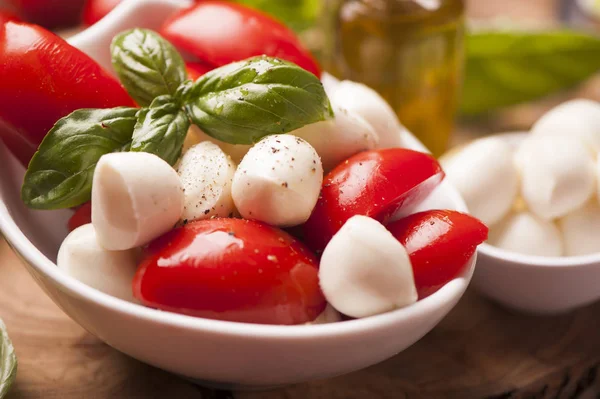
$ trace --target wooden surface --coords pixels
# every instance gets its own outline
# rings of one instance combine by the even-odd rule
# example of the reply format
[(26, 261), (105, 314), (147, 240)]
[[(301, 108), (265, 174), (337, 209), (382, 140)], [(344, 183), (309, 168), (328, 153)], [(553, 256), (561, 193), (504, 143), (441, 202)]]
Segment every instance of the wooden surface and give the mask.
[[(287, 399), (420, 398), (576, 398), (587, 388), (599, 385), (600, 361), (600, 303), (569, 314), (555, 317), (534, 317), (514, 314), (499, 307), (470, 290), (448, 317), (420, 342), (390, 360), (362, 371), (329, 380), (308, 383), (268, 392), (245, 393), (217, 392), (202, 389), (169, 374), (145, 365), (115, 351), (87, 333), (57, 308), (37, 286), (5, 244), (0, 241), (0, 317), (6, 322), (19, 359), (19, 369), (16, 383), (7, 399), (52, 398), (190, 398)], [(551, 23), (557, 19), (556, 1), (548, 0), (467, 0), (470, 15), (480, 18), (503, 16)], [(562, 100), (565, 96), (558, 96), (539, 103), (513, 109), (483, 121), (462, 126), (455, 140), (462, 141), (487, 133), (526, 128), (548, 107)], [(594, 97), (600, 90), (600, 81), (596, 81), (568, 95)]]

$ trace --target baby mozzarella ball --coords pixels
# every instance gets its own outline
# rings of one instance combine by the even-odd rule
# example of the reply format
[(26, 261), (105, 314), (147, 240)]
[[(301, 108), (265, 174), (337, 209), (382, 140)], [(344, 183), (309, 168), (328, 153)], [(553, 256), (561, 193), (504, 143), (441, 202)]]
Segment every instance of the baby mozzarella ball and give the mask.
[(594, 151), (600, 151), (600, 103), (591, 100), (583, 99), (578, 99), (566, 102), (554, 108), (548, 112), (534, 124), (531, 132), (533, 136), (540, 137), (565, 137), (576, 138), (580, 140), (588, 147)]
[(335, 118), (328, 120), (307, 125), (292, 132), (292, 134), (302, 138), (312, 145), (321, 158), (324, 171), (329, 171), (346, 159), (359, 152), (375, 148), (378, 142), (378, 138), (372, 127), (361, 117), (355, 113), (339, 107), (334, 106)]
[(232, 195), (236, 207), (243, 218), (258, 220), (272, 225), (285, 227), (298, 225), (304, 223), (309, 217), (318, 199), (323, 178), (323, 168), (318, 155), (314, 148), (303, 139), (287, 134), (268, 136), (252, 147), (243, 159), (234, 175), (232, 189)]
[(517, 171), (513, 163), (513, 154), (509, 145), (503, 140), (496, 138), (488, 138), (475, 141), (458, 153), (442, 161), (442, 165), (448, 180), (458, 189), (465, 201), (470, 213), (489, 226), (501, 220), (509, 212), (518, 193), (519, 185), (519, 179)]
[(331, 304), (327, 304), (325, 309), (316, 319), (310, 322), (306, 324), (325, 324), (334, 323), (342, 321), (342, 316)]
[(235, 163), (239, 163), (244, 156), (251, 147), (250, 145), (236, 144), (225, 143), (210, 136), (203, 132), (199, 127), (192, 125), (188, 130), (184, 143), (182, 151), (184, 155), (189, 149), (198, 144), (204, 142), (210, 142), (217, 145), (224, 153), (230, 156)]
[(600, 252), (600, 205), (595, 201), (591, 201), (584, 206), (570, 213), (563, 218), (559, 220), (559, 225), (562, 232), (565, 246), (565, 256), (573, 256), (586, 255)]
[(543, 137), (530, 137), (524, 141), (515, 156), (515, 162), (521, 172), (521, 195), (531, 211), (539, 216), (548, 220), (564, 216), (586, 203), (594, 193), (596, 184), (596, 174), (594, 161), (589, 151), (582, 142), (575, 139), (564, 137), (555, 137), (551, 140)]
[(92, 198), (92, 220), (100, 245), (109, 250), (126, 250), (144, 245), (173, 228), (183, 214), (184, 196), (180, 179), (175, 170), (165, 161), (153, 154), (141, 152), (123, 152), (103, 155), (97, 164), (93, 179)]
[(328, 302), (341, 313), (357, 318), (366, 317), (390, 311), (416, 302), (417, 295), (411, 263), (406, 250), (381, 223), (366, 216), (354, 216), (347, 221), (331, 240), (323, 252), (320, 265), (319, 276), (321, 287)]
[(231, 158), (227, 155), (215, 144), (211, 142), (203, 142), (190, 148), (184, 155), (178, 167), (178, 171), (184, 190), (184, 210), (182, 216), (184, 220), (206, 219), (214, 216), (227, 217), (231, 215), (235, 209), (231, 193), (231, 186), (236, 167)]
[(488, 242), (492, 245), (500, 248), (522, 254), (540, 256), (556, 257), (563, 255), (563, 244), (560, 232), (557, 226), (553, 223), (538, 217), (530, 212), (524, 211), (522, 212), (512, 213), (500, 223), (490, 229), (489, 238)]
[(332, 97), (335, 91), (339, 85), (340, 84), (340, 80), (335, 77), (327, 72), (323, 72), (321, 76), (321, 81), (328, 97)]
[(132, 292), (132, 283), (137, 267), (137, 251), (133, 249), (124, 251), (108, 251), (98, 244), (96, 232), (92, 224), (86, 224), (76, 229), (67, 236), (60, 248), (57, 259), (57, 266), (69, 275), (89, 286), (105, 293), (128, 301), (135, 302)]
[(374, 90), (363, 84), (345, 80), (339, 83), (330, 97), (331, 102), (334, 106), (349, 110), (363, 117), (373, 128), (379, 139), (378, 147), (383, 148), (403, 147), (401, 132), (406, 130), (401, 124), (394, 111), (386, 101)]

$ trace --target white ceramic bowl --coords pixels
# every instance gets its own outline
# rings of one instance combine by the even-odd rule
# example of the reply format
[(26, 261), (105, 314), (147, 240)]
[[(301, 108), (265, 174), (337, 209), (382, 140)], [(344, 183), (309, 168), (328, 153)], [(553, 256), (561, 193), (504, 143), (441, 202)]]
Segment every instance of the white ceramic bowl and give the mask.
[[(478, 249), (478, 263), (473, 279), (473, 285), (480, 292), (505, 306), (530, 313), (545, 314), (562, 313), (588, 304), (600, 299), (600, 253), (591, 255), (571, 257), (545, 257), (524, 255), (494, 247), (488, 244), (482, 244)], [(497, 136), (507, 140), (515, 149), (525, 136), (525, 133), (509, 133)]]
[[(20, 200), (19, 190), (24, 170), (0, 142), (0, 229), (36, 281), (61, 309), (84, 328), (114, 348), (144, 362), (208, 385), (231, 388), (261, 388), (330, 377), (360, 369), (389, 358), (410, 346), (432, 329), (456, 304), (464, 292), (471, 278), (476, 256), (470, 260), (463, 274), (429, 297), (406, 308), (368, 318), (324, 325), (306, 326), (268, 326), (210, 320), (158, 311), (112, 297), (89, 287), (60, 271), (54, 263), (60, 243), (67, 233), (65, 227), (69, 212), (41, 212), (27, 209)], [(147, 6), (162, 10), (161, 18), (165, 18), (182, 3), (174, 0), (128, 0), (92, 29), (72, 38), (71, 42), (79, 45), (99, 60), (104, 60), (109, 36), (122, 29), (134, 26), (156, 27), (159, 21), (139, 19)], [(444, 183), (418, 208), (466, 209), (462, 199), (452, 187)], [(412, 136), (403, 131), (408, 146), (421, 151), (425, 148)], [(95, 41), (86, 41), (93, 30)]]

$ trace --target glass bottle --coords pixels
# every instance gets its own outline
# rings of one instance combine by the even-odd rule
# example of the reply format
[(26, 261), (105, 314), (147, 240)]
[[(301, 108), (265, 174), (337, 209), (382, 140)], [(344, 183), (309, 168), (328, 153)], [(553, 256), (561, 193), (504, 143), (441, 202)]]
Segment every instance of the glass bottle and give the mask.
[(363, 82), (378, 91), (395, 109), (402, 123), (412, 132), (436, 155), (440, 155), (446, 150), (453, 127), (459, 98), (463, 63), (464, 15), (464, 0), (347, 0), (341, 5), (337, 14), (336, 39), (334, 48), (326, 67), (337, 77)]

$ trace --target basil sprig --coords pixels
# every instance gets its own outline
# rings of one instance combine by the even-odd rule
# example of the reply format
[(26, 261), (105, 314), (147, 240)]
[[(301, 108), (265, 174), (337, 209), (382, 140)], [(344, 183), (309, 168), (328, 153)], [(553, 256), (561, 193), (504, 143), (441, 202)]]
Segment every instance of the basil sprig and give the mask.
[(289, 62), (262, 56), (230, 64), (214, 70), (193, 82), (187, 80), (184, 62), (173, 46), (152, 30), (134, 29), (115, 36), (111, 48), (114, 68), (128, 92), (143, 109), (126, 108), (78, 110), (59, 120), (46, 136), (30, 163), (21, 192), (24, 204), (37, 209), (54, 209), (75, 207), (89, 200), (91, 196), (92, 179), (96, 164), (102, 155), (117, 151), (141, 151), (156, 154), (173, 166), (180, 156), (188, 128), (192, 122), (215, 139), (234, 144), (251, 144), (270, 134), (290, 132), (303, 126), (333, 117), (331, 106), (320, 81), (316, 76)]
[(59, 120), (45, 137), (31, 161), (25, 176), (21, 192), (22, 199), (27, 206), (36, 209), (58, 209), (78, 206), (90, 199), (93, 174), (97, 163), (101, 156), (108, 153), (127, 150), (131, 143), (132, 134), (137, 120), (136, 115), (139, 109), (124, 107), (110, 109), (84, 109), (78, 110)]
[(11, 386), (16, 376), (17, 370), (17, 360), (12, 343), (9, 338), (4, 324), (0, 318), (0, 398), (4, 398)]
[(537, 31), (525, 31), (510, 29), (486, 30), (471, 33), (467, 38), (466, 45), (467, 61), (461, 108), (462, 113), (466, 115), (477, 115), (499, 108), (534, 100), (573, 86), (596, 74), (600, 68), (600, 36), (569, 30)]

